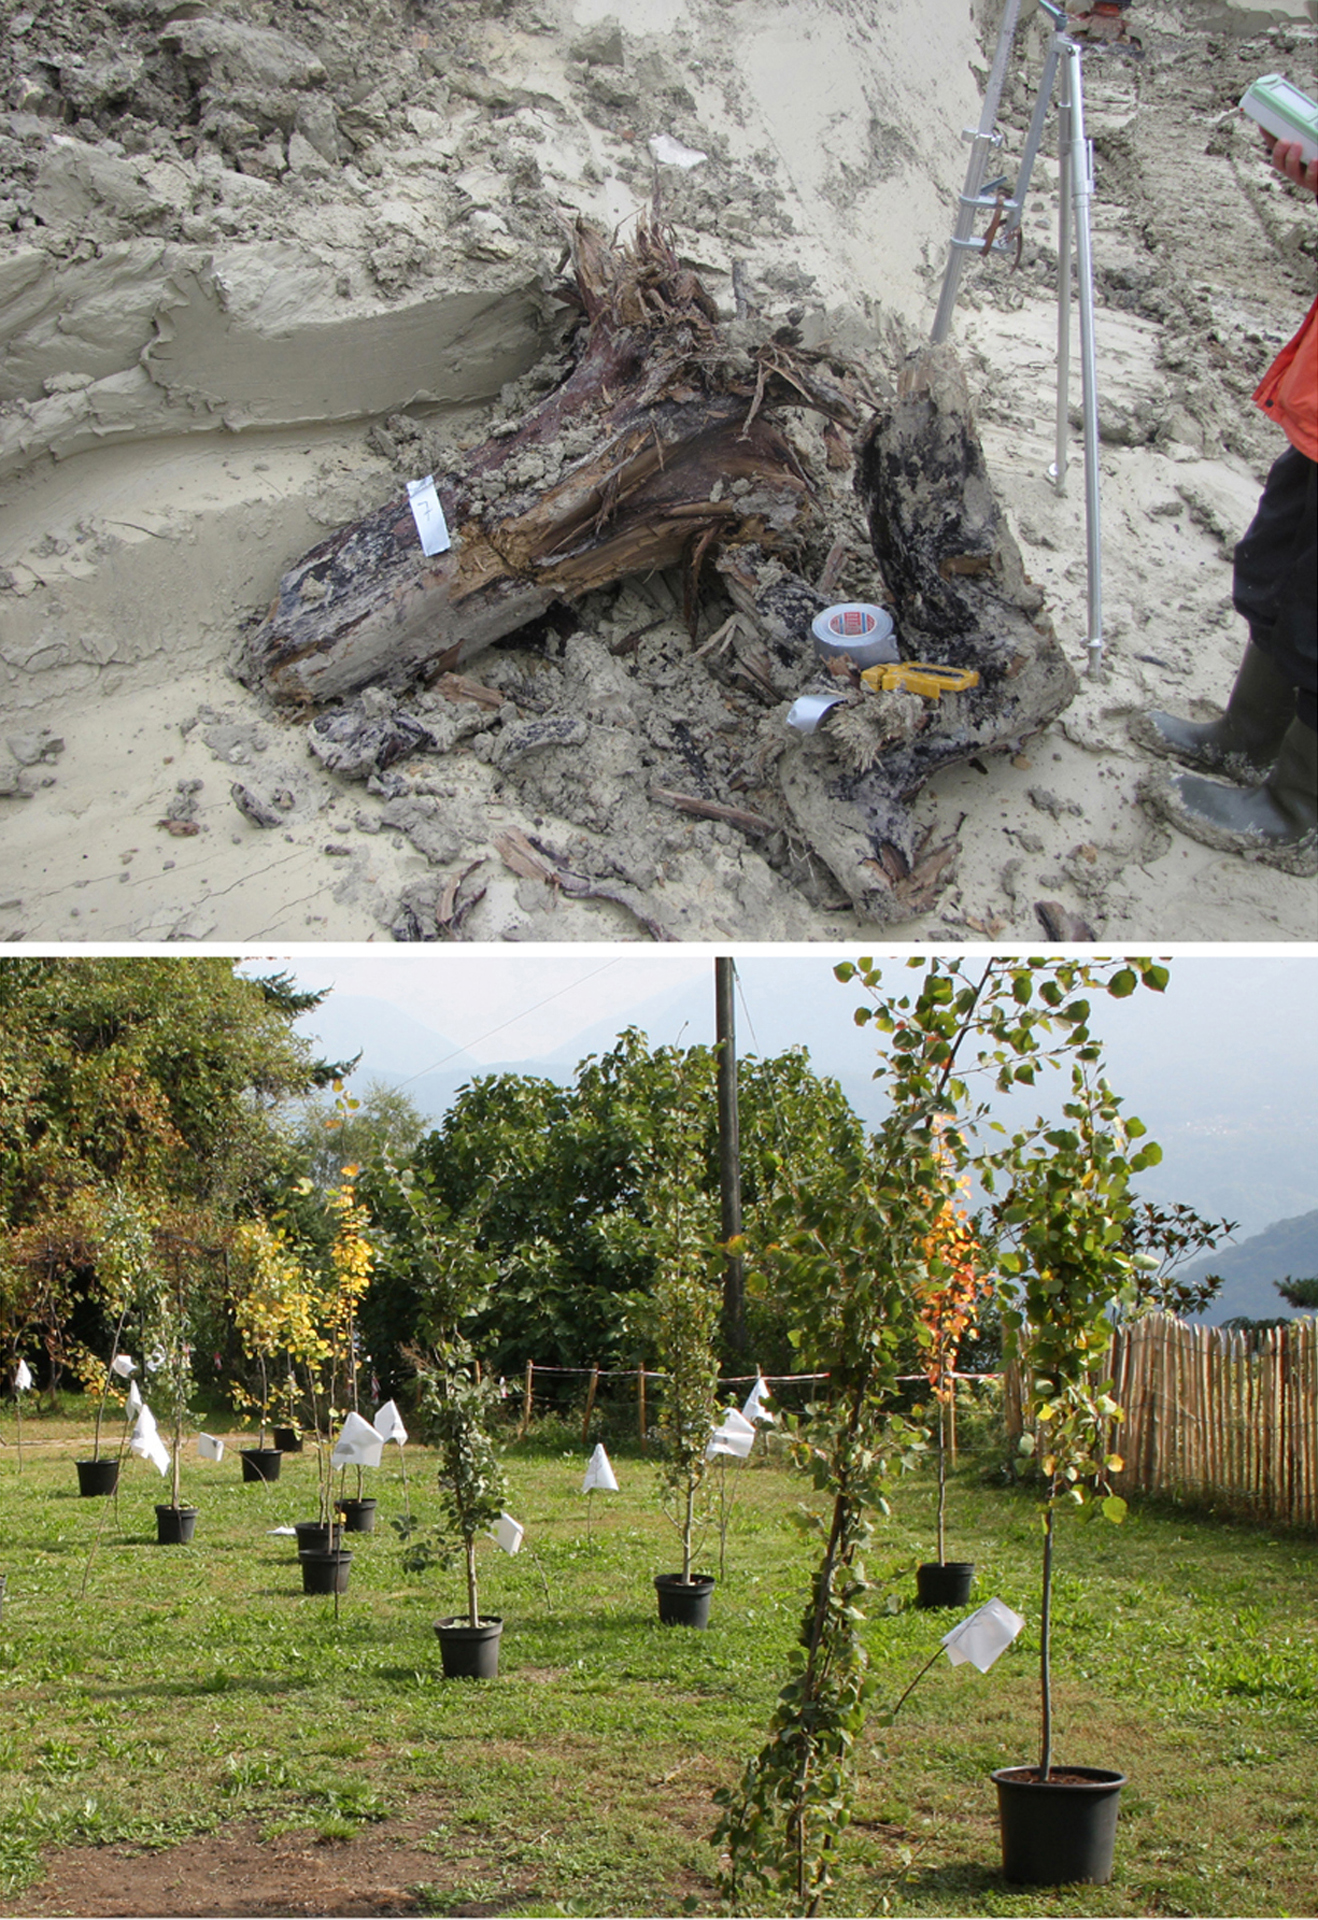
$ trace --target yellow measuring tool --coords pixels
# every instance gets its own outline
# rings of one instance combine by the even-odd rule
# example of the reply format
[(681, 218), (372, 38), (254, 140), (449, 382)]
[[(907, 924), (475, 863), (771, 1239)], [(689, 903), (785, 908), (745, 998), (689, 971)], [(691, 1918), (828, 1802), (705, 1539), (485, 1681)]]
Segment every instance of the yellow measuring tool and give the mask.
[(936, 700), (944, 693), (963, 690), (979, 684), (979, 673), (974, 670), (953, 668), (932, 663), (908, 662), (893, 664), (880, 664), (861, 671), (861, 683), (874, 692), (902, 688)]

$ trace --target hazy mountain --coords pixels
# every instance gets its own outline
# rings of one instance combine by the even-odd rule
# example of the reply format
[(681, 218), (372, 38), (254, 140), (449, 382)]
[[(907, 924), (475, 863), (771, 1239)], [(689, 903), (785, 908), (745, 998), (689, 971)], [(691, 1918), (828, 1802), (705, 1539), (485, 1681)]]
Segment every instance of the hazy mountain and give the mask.
[(297, 1023), (300, 1031), (314, 1038), (317, 1050), (325, 1058), (344, 1061), (362, 1053), (361, 1063), (349, 1081), (353, 1091), (359, 1093), (372, 1078), (391, 1086), (402, 1086), (422, 1113), (437, 1118), (445, 1111), (457, 1089), (481, 1070), (474, 1060), (440, 1031), (389, 1002), (371, 997), (331, 993), (317, 1009)]
[(1289, 1278), (1298, 1279), (1318, 1276), (1318, 1209), (1296, 1217), (1280, 1220), (1242, 1242), (1222, 1247), (1186, 1266), (1185, 1275), (1196, 1278), (1216, 1273), (1224, 1279), (1223, 1289), (1202, 1317), (1204, 1323), (1218, 1325), (1239, 1315), (1255, 1319), (1292, 1318), (1298, 1312), (1277, 1293), (1275, 1283)]

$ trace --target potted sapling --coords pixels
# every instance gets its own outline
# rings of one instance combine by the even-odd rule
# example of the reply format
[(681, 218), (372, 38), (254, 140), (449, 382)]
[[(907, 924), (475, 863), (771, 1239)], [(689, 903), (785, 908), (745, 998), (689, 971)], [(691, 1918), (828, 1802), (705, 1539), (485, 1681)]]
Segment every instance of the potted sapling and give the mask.
[(967, 1215), (950, 1193), (931, 1233), (925, 1238), (926, 1272), (916, 1294), (916, 1332), (935, 1405), (936, 1523), (937, 1560), (916, 1566), (917, 1605), (922, 1608), (960, 1607), (968, 1601), (974, 1576), (974, 1562), (948, 1560), (946, 1546), (947, 1480), (953, 1446), (957, 1360), (962, 1340), (976, 1325), (984, 1300), (991, 1291), (991, 1281), (982, 1269), (982, 1250)]
[(1146, 1257), (1123, 1246), (1132, 1209), (1128, 1188), (1133, 1175), (1162, 1157), (1153, 1142), (1133, 1152), (1129, 1145), (1146, 1131), (1137, 1119), (1120, 1120), (1119, 1102), (1101, 1078), (1091, 1083), (1082, 1064), (1073, 1064), (1072, 1098), (1064, 1105), (1062, 1125), (1019, 1133), (1001, 1158), (1011, 1182), (995, 1214), (1008, 1242), (998, 1261), (1011, 1295), (1002, 1302), (1007, 1356), (1019, 1365), (1026, 1390), (1021, 1451), (1033, 1458), (1041, 1483), (1040, 1745), (1037, 1763), (996, 1770), (1004, 1874), (1008, 1880), (1036, 1884), (1105, 1883), (1111, 1876), (1122, 1772), (1115, 1769), (1057, 1761), (1054, 1751), (1051, 1675), (1055, 1537), (1060, 1516), (1078, 1510), (1113, 1523), (1125, 1518), (1126, 1503), (1110, 1489), (1107, 1476), (1122, 1469), (1121, 1457), (1110, 1450), (1110, 1435), (1122, 1415), (1102, 1374), (1117, 1304)]
[(374, 1532), (377, 1501), (364, 1493), (363, 1465), (379, 1463), (379, 1451), (369, 1452), (369, 1426), (360, 1415), (358, 1381), (358, 1308), (372, 1277), (375, 1255), (369, 1232), (369, 1211), (358, 1201), (354, 1183), (359, 1170), (354, 1164), (343, 1167), (343, 1183), (329, 1194), (329, 1204), (338, 1217), (331, 1252), (332, 1289), (326, 1301), (331, 1399), (337, 1397), (341, 1383), (341, 1406), (347, 1423), (362, 1429), (368, 1450), (363, 1452), (360, 1446), (337, 1459), (343, 1469), (352, 1464), (356, 1471), (356, 1494), (346, 1497), (341, 1473), (340, 1494), (334, 1505), (346, 1532)]
[(660, 1476), (661, 1501), (681, 1540), (681, 1570), (654, 1576), (660, 1623), (707, 1628), (715, 1582), (714, 1575), (693, 1571), (697, 1538), (707, 1522), (702, 1500), (711, 1463), (710, 1440), (716, 1424), (718, 1367), (712, 1344), (718, 1321), (719, 1301), (715, 1291), (691, 1263), (678, 1259), (662, 1274), (655, 1287), (655, 1325), (662, 1366), (667, 1376), (658, 1424), (666, 1453)]
[[(259, 1218), (240, 1223), (234, 1231), (231, 1259), (228, 1264), (230, 1302), (233, 1319), (247, 1360), (255, 1366), (255, 1391), (244, 1378), (234, 1382), (229, 1394), (237, 1411), (257, 1414), (259, 1422), (258, 1447), (240, 1449), (244, 1482), (263, 1482), (278, 1479), (283, 1454), (271, 1418), (271, 1373), (287, 1342), (290, 1322), (306, 1299), (306, 1282), (300, 1265), (281, 1233)], [(273, 1444), (267, 1448), (266, 1437), (269, 1428)]]
[(710, 1520), (706, 1508), (711, 1438), (717, 1423), (718, 1364), (714, 1348), (721, 1298), (708, 1273), (722, 1251), (702, 1181), (701, 1129), (679, 1065), (669, 1107), (669, 1123), (654, 1143), (654, 1159), (643, 1189), (657, 1271), (652, 1298), (653, 1329), (665, 1382), (659, 1421), (664, 1456), (659, 1485), (660, 1501), (682, 1542), (681, 1570), (655, 1576), (660, 1623), (707, 1627), (715, 1576), (694, 1571), (695, 1545)]
[(404, 1279), (425, 1302), (420, 1325), (427, 1347), (405, 1351), (416, 1372), (417, 1406), (426, 1439), (439, 1449), (438, 1482), (445, 1523), (427, 1537), (417, 1535), (410, 1518), (392, 1522), (405, 1541), (404, 1566), (420, 1572), (437, 1559), (448, 1568), (460, 1563), (465, 1577), (465, 1611), (435, 1622), (445, 1678), (496, 1678), (503, 1620), (481, 1609), (477, 1554), (480, 1537), (491, 1533), (510, 1553), (520, 1544), (521, 1530), (503, 1511), (507, 1484), (493, 1435), (501, 1401), (498, 1384), (483, 1372), (463, 1326), (487, 1303), (498, 1270), (477, 1244), (469, 1221), (456, 1221), (422, 1170), (397, 1168), (385, 1160), (369, 1176), (369, 1197), (380, 1270), (395, 1279)]
[(112, 1391), (117, 1391), (117, 1382), (129, 1379), (136, 1365), (128, 1356), (118, 1352), (118, 1341), (122, 1332), (122, 1315), (116, 1331), (109, 1362), (103, 1368), (95, 1361), (95, 1372), (101, 1376), (94, 1420), (93, 1450), (90, 1457), (75, 1460), (80, 1496), (99, 1497), (113, 1495), (117, 1490), (121, 1464), (121, 1450), (101, 1458), (101, 1438), (106, 1405)]
[(198, 1516), (197, 1507), (182, 1502), (180, 1471), (184, 1429), (193, 1384), (189, 1332), (189, 1306), (182, 1253), (200, 1251), (172, 1236), (166, 1236), (173, 1266), (172, 1285), (162, 1293), (160, 1303), (160, 1344), (156, 1350), (154, 1373), (166, 1396), (171, 1442), (164, 1444), (148, 1407), (141, 1406), (131, 1442), (134, 1451), (153, 1461), (170, 1479), (170, 1501), (156, 1506), (158, 1544), (186, 1544), (192, 1540)]
[(122, 1458), (122, 1445), (113, 1457), (101, 1458), (101, 1444), (104, 1416), (110, 1395), (118, 1397), (135, 1370), (134, 1362), (121, 1351), (126, 1321), (134, 1308), (139, 1319), (150, 1314), (160, 1295), (161, 1280), (150, 1223), (136, 1203), (116, 1188), (95, 1202), (95, 1222), (86, 1229), (93, 1239), (96, 1283), (103, 1309), (113, 1325), (109, 1359), (103, 1366), (98, 1359), (82, 1348), (78, 1370), (86, 1385), (98, 1384), (92, 1455), (75, 1463), (81, 1496), (104, 1496), (116, 1493)]
[(439, 1487), (447, 1524), (440, 1554), (449, 1565), (459, 1559), (465, 1575), (466, 1611), (437, 1621), (443, 1673), (448, 1678), (492, 1678), (497, 1676), (502, 1617), (481, 1614), (476, 1550), (481, 1536), (496, 1532), (505, 1518), (506, 1481), (491, 1429), (500, 1403), (497, 1383), (481, 1375), (470, 1347), (463, 1340), (452, 1340), (443, 1353), (418, 1364), (419, 1403), (430, 1437), (439, 1450)]

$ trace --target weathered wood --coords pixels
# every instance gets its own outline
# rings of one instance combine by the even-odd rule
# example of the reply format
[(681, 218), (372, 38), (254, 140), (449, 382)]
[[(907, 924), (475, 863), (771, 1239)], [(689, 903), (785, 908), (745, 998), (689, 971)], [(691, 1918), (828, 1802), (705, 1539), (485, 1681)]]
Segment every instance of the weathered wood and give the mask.
[(565, 381), (511, 431), (494, 436), (471, 454), (461, 474), (436, 477), (453, 545), (444, 555), (424, 556), (406, 495), (321, 542), (285, 574), (266, 617), (245, 640), (236, 666), (240, 678), (286, 700), (316, 704), (372, 682), (396, 685), (457, 667), (487, 645), (529, 623), (550, 606), (627, 576), (686, 562), (696, 571), (705, 555), (732, 541), (783, 546), (811, 512), (809, 482), (771, 413), (775, 404), (809, 404), (852, 429), (860, 423), (856, 401), (830, 373), (771, 344), (752, 355), (735, 353), (718, 339), (715, 309), (659, 230), (643, 226), (631, 248), (616, 252), (580, 223), (572, 235), (575, 293), (587, 320), (578, 359)]
[[(865, 918), (886, 923), (907, 917), (927, 903), (931, 880), (918, 870), (909, 800), (939, 768), (979, 753), (1015, 748), (1061, 713), (1076, 692), (1076, 679), (1042, 610), (1042, 593), (1029, 582), (990, 485), (963, 373), (950, 347), (925, 347), (906, 364), (893, 402), (882, 405), (859, 441), (856, 480), (883, 575), (893, 597), (901, 657), (972, 669), (980, 676), (976, 687), (904, 710), (898, 703), (915, 696), (889, 695), (886, 709), (872, 696), (831, 714), (784, 757), (779, 774), (797, 822)], [(857, 723), (881, 730), (869, 757), (860, 752), (852, 730)]]

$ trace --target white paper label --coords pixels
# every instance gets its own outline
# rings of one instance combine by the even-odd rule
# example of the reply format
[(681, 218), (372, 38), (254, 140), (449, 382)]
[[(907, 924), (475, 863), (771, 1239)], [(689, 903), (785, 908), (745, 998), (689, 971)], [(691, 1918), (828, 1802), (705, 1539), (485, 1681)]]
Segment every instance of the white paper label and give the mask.
[(427, 556), (437, 555), (451, 549), (451, 539), (442, 507), (439, 500), (433, 475), (428, 475), (421, 479), (407, 482), (407, 491), (423, 552)]

